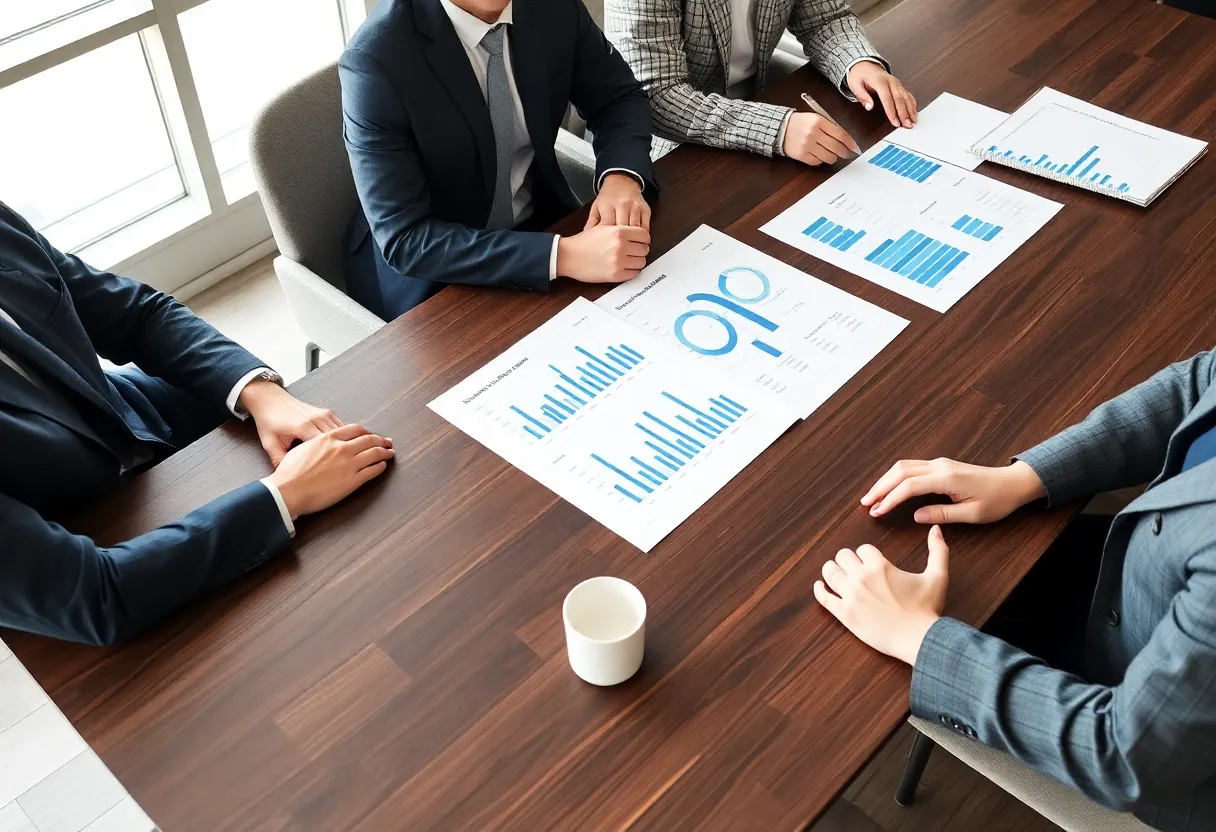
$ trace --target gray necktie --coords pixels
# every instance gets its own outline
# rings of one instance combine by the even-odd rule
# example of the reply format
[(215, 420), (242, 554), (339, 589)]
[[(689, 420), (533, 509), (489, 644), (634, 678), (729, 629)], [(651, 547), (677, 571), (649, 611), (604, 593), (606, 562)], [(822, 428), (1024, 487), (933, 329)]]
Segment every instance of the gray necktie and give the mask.
[(515, 140), (514, 107), (510, 92), (503, 53), (506, 24), (500, 23), (488, 31), (479, 44), (489, 53), (486, 94), (493, 130), (497, 155), (497, 173), (492, 208), (487, 227), (498, 229), (514, 227), (513, 195), (511, 185), (511, 166)]

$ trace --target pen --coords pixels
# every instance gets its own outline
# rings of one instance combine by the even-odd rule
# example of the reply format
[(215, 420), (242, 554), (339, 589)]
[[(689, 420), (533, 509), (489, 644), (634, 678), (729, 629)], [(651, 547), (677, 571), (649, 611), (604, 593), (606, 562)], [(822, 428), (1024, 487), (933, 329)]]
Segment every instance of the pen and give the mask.
[(839, 123), (808, 93), (804, 92), (801, 95), (802, 100), (817, 114), (827, 119), (834, 124), (839, 127)]
[(809, 93), (803, 92), (801, 95), (802, 100), (817, 114), (826, 119), (842, 131), (848, 140), (845, 145), (852, 145), (851, 150), (855, 153), (860, 154), (860, 150), (856, 143), (847, 132)]

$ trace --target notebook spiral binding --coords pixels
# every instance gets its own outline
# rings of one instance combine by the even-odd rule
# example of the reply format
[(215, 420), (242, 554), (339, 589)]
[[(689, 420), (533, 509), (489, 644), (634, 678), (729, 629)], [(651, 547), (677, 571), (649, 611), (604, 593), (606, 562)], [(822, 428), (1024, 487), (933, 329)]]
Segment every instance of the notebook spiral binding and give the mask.
[(989, 150), (979, 150), (973, 147), (969, 151), (977, 157), (1000, 165), (1019, 170), (1044, 178), (1134, 203), (1139, 201), (1130, 196), (1129, 192), (1119, 191), (1117, 187), (1083, 180), (1055, 171), (1050, 171), (1035, 166)]

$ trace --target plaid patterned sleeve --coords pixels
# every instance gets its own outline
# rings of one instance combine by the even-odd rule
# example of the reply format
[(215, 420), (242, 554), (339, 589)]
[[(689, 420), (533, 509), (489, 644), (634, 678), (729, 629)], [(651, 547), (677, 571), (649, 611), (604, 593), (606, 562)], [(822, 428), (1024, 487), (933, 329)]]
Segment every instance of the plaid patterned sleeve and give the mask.
[(834, 83), (849, 100), (856, 101), (846, 84), (848, 69), (861, 58), (875, 58), (889, 71), (890, 66), (870, 43), (859, 20), (842, 0), (795, 0), (788, 26), (790, 32), (798, 39), (811, 63), (827, 78)]
[(1016, 457), (1031, 466), (1040, 477), (1053, 505), (1099, 492), (1138, 485), (1153, 480), (1163, 468), (1170, 437), (1212, 383), (1216, 368), (1216, 351), (1209, 351), (1170, 366), (1130, 390), (1095, 409), (1086, 419)]
[(1118, 686), (1098, 685), (1048, 666), (1041, 659), (953, 619), (942, 618), (931, 627), (918, 653), (912, 676), (911, 709), (915, 715), (953, 727), (988, 746), (1007, 753), (1044, 774), (1079, 789), (1099, 803), (1117, 810), (1136, 810), (1177, 799), (1216, 774), (1216, 702), (1210, 693), (1216, 689), (1216, 548), (1209, 544), (1189, 557), (1190, 574), (1142, 650), (1133, 658)]
[(741, 149), (767, 156), (777, 153), (779, 134), (790, 109), (760, 102), (733, 100), (716, 93), (705, 93), (693, 87), (682, 35), (683, 12), (679, 0), (608, 0), (605, 4), (605, 32), (625, 58), (638, 79), (649, 93), (655, 131), (660, 137), (679, 142), (693, 142), (726, 149)]

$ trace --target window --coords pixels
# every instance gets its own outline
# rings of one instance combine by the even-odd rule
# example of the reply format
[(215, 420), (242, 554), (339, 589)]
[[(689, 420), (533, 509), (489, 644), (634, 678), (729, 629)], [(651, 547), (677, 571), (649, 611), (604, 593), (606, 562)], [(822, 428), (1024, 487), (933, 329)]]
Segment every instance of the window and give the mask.
[(343, 46), (340, 8), (331, 0), (212, 0), (181, 15), (181, 29), (226, 197), (233, 201), (255, 190), (247, 156), (248, 127), (261, 104), (295, 80), (338, 58)]
[(255, 190), (247, 153), (248, 127), (259, 108), (285, 86), (337, 58), (347, 38), (376, 0), (0, 0), (0, 110), (7, 128), (0, 132), (0, 196), (60, 248), (77, 253), (99, 267), (123, 269), (167, 292), (251, 249), (267, 246), (269, 228)]
[(76, 250), (187, 195), (139, 39), (134, 34), (0, 91), (0, 112), (23, 115), (9, 122), (10, 129), (23, 121), (29, 128), (0, 130), (0, 159), (5, 170), (1, 198), (63, 249)]

